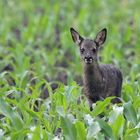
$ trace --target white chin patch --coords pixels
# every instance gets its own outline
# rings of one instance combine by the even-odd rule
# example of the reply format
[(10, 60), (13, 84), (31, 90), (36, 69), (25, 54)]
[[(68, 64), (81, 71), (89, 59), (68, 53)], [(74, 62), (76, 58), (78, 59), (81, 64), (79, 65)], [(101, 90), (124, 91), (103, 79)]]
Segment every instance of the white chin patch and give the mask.
[(85, 60), (86, 65), (87, 64), (91, 64), (93, 61), (93, 59), (87, 60), (86, 58)]

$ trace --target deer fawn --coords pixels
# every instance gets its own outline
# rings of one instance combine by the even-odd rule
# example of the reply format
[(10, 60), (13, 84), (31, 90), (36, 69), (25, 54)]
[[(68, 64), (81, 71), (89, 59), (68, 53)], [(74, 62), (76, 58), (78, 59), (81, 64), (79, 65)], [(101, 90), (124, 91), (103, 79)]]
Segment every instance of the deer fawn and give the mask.
[[(98, 64), (98, 60), (97, 55), (98, 57), (98, 51), (102, 44), (105, 42), (107, 34), (107, 29), (105, 28), (100, 31), (97, 35), (95, 39), (84, 39), (75, 29), (71, 28), (70, 27), (70, 31), (72, 36), (73, 41), (79, 46), (81, 57), (84, 63), (84, 91), (89, 103), (90, 110), (92, 110), (92, 104), (99, 100), (106, 98), (104, 97), (113, 96), (120, 97), (121, 93), (122, 84), (122, 80), (123, 80), (121, 71), (112, 65), (106, 64), (108, 65), (102, 65)], [(116, 98), (112, 101), (115, 103), (115, 102), (119, 102), (119, 100), (120, 99)]]

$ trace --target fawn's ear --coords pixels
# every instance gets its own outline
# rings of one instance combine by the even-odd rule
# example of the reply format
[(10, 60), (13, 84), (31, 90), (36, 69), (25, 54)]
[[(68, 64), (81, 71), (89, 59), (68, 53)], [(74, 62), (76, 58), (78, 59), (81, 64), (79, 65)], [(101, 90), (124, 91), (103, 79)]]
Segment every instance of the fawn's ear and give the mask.
[(95, 39), (95, 41), (98, 45), (99, 46), (103, 44), (105, 42), (107, 34), (107, 29), (105, 28), (101, 30), (97, 35)]
[(70, 28), (71, 35), (74, 42), (78, 45), (80, 45), (83, 40), (83, 39), (79, 34), (74, 28)]

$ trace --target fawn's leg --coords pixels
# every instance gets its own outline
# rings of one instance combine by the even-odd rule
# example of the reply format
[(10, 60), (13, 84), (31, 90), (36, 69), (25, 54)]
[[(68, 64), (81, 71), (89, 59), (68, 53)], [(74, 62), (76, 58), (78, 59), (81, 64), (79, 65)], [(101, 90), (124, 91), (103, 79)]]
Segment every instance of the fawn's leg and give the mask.
[(90, 111), (94, 110), (93, 109), (92, 107), (93, 101), (91, 99), (88, 99), (89, 107), (90, 107)]
[(90, 110), (91, 112), (93, 110), (92, 105), (94, 103), (95, 103), (101, 99), (97, 96), (96, 96), (92, 98), (88, 98), (88, 99)]

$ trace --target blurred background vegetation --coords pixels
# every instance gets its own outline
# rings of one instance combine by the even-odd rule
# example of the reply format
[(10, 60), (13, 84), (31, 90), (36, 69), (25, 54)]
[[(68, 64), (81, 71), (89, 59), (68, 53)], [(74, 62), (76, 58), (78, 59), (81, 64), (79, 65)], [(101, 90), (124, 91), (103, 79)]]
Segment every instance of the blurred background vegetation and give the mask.
[(16, 76), (20, 76), (26, 71), (33, 71), (34, 76), (48, 77), (48, 79), (66, 82), (73, 80), (78, 80), (81, 75), (81, 66), (78, 48), (75, 45), (72, 41), (69, 30), (71, 26), (75, 28), (84, 36), (94, 38), (98, 31), (105, 27), (108, 29), (108, 37), (103, 49), (100, 53), (101, 63), (113, 63), (122, 69), (124, 76), (129, 77), (126, 79), (136, 80), (138, 77), (140, 69), (140, 54), (139, 56), (140, 48), (139, 46), (140, 42), (140, 27), (139, 29), (140, 21), (139, 15), (140, 11), (139, 8), (140, 2), (137, 0), (134, 1), (130, 0), (125, 0), (114, 2), (110, 0), (104, 1), (94, 1), (90, 0), (86, 1), (82, 0), (58, 1), (53, 0), (47, 1), (43, 0), (39, 1), (35, 0), (27, 0), (23, 1), (15, 0), (1, 0), (0, 5), (0, 59), (1, 57), (0, 66), (0, 71), (8, 70)]
[[(106, 42), (100, 52), (100, 57), (101, 63), (110, 63), (114, 64), (122, 70), (124, 79), (123, 86), (123, 98), (126, 102), (130, 100), (136, 102), (134, 103), (135, 111), (138, 111), (140, 97), (140, 87), (137, 85), (140, 85), (140, 10), (140, 0), (120, 0), (116, 1), (108, 0), (104, 1), (86, 0), (70, 0), (66, 1), (60, 0), (23, 0), (0, 0), (0, 71), (1, 105), (0, 112), (12, 121), (17, 121), (13, 119), (17, 115), (8, 115), (12, 113), (7, 104), (4, 104), (4, 101), (12, 105), (17, 112), (20, 110), (22, 115), (25, 116), (24, 120), (28, 128), (27, 116), (28, 112), (31, 116), (36, 116), (42, 125), (42, 116), (38, 117), (28, 103), (29, 99), (32, 98), (30, 102), (32, 105), (40, 95), (40, 91), (43, 97), (48, 95), (48, 89), (51, 93), (51, 88), (56, 89), (59, 83), (70, 86), (66, 91), (62, 87), (58, 90), (59, 95), (56, 94), (55, 99), (62, 98), (60, 93), (73, 91), (71, 89), (72, 82), (76, 81), (81, 87), (82, 83), (82, 66), (78, 48), (73, 42), (69, 31), (70, 27), (74, 27), (82, 35), (86, 37), (93, 38), (95, 37), (96, 33), (105, 27), (108, 29), (108, 34)], [(46, 128), (49, 133), (54, 133), (55, 125), (59, 127), (61, 123), (57, 123), (57, 116), (59, 113), (57, 115), (52, 113), (52, 116), (56, 115), (54, 123), (52, 124), (52, 117), (50, 123), (46, 122)], [(5, 129), (6, 134), (9, 134), (10, 128), (3, 124), (9, 124), (7, 119), (4, 117), (4, 121), (0, 121), (0, 128)], [(34, 93), (30, 98), (22, 98), (24, 93)], [(79, 110), (74, 108), (73, 109), (74, 103), (70, 111), (75, 113)], [(47, 81), (51, 86), (47, 85), (47, 89), (44, 85), (44, 81)], [(81, 89), (77, 89), (74, 93), (80, 93)], [(21, 127), (18, 124), (16, 128), (17, 130)], [(14, 97), (10, 95), (14, 93)], [(136, 126), (136, 122), (134, 118), (134, 122)], [(130, 138), (126, 136), (126, 140)], [(40, 85), (42, 90), (39, 90)], [(38, 129), (35, 131), (41, 132)], [(26, 103), (27, 108), (24, 107)], [(17, 119), (21, 125), (20, 120)], [(131, 138), (138, 138), (135, 136)], [(15, 116), (12, 119), (11, 116)], [(76, 84), (73, 85), (77, 87)], [(81, 115), (79, 111), (79, 116)], [(21, 106), (19, 103), (20, 100)]]

